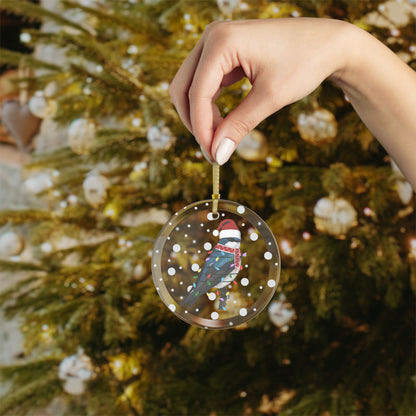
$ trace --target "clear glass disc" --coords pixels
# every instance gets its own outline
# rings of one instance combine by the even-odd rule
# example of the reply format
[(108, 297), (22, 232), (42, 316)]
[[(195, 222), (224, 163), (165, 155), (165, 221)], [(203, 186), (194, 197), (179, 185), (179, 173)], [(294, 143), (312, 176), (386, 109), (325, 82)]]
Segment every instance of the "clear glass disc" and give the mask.
[(260, 313), (270, 301), (277, 287), (280, 275), (280, 255), (277, 243), (269, 227), (257, 214), (248, 208), (235, 202), (219, 199), (217, 216), (212, 213), (212, 199), (193, 203), (174, 214), (161, 230), (154, 246), (152, 261), (152, 271), (155, 287), (162, 300), (172, 312), (187, 323), (208, 329), (221, 329), (233, 327), (243, 324)]

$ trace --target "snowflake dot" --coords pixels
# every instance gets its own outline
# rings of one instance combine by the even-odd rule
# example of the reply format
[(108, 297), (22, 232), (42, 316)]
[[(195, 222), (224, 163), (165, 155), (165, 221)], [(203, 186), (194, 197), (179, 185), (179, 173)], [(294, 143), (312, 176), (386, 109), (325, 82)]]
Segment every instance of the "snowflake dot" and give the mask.
[(171, 304), (170, 303), (169, 308), (172, 312), (175, 312), (176, 308), (177, 307), (173, 304)]
[(176, 271), (174, 267), (170, 267), (168, 270), (168, 275), (171, 276), (175, 275), (176, 273)]
[(248, 286), (249, 282), (249, 279), (247, 278), (242, 278), (241, 281), (241, 285), (244, 286)]
[(172, 250), (173, 248), (173, 251), (177, 253), (178, 252), (182, 249), (181, 248), (179, 244), (174, 244)]
[(276, 285), (276, 281), (272, 279), (269, 279), (267, 283), (268, 287), (272, 288)]
[(219, 318), (219, 314), (217, 312), (213, 312), (211, 313), (211, 317), (213, 320), (217, 320)]
[(209, 292), (207, 296), (208, 296), (209, 300), (213, 301), (217, 298), (216, 297), (215, 293), (211, 292)]
[(239, 214), (243, 214), (245, 211), (245, 207), (241, 205), (239, 207), (238, 205), (237, 211)]
[(209, 251), (212, 247), (211, 243), (207, 242), (206, 242), (203, 247), (204, 247), (205, 250)]
[(239, 312), (240, 315), (244, 317), (245, 316), (247, 315), (247, 309), (245, 308), (241, 308)]
[(197, 263), (193, 263), (195, 264), (192, 264), (191, 269), (192, 271), (197, 272), (199, 269), (199, 265)]
[(258, 240), (258, 234), (254, 232), (250, 234), (250, 238), (253, 242), (254, 241)]
[(272, 253), (271, 253), (267, 251), (267, 252), (264, 253), (264, 257), (267, 261), (268, 260), (272, 259)]

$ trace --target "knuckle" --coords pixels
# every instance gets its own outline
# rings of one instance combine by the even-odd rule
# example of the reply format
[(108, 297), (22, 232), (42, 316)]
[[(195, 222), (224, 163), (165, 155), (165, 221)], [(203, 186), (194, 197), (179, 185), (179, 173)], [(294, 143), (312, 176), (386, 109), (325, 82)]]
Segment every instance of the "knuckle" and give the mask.
[(225, 45), (229, 43), (231, 39), (233, 31), (232, 30), (232, 26), (227, 22), (213, 22), (208, 25), (206, 35), (206, 41), (213, 44), (218, 45)]
[(251, 120), (247, 120), (235, 119), (236, 120), (231, 120), (231, 126), (232, 128), (239, 136), (244, 137), (251, 131), (253, 127), (254, 127), (250, 121)]

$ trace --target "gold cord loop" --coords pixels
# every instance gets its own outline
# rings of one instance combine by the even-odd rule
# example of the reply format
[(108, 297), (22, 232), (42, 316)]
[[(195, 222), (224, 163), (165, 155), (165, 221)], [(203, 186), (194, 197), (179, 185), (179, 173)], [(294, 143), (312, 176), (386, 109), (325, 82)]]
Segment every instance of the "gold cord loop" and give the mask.
[(213, 203), (212, 212), (213, 216), (219, 216), (218, 211), (218, 202), (220, 198), (219, 188), (220, 182), (220, 166), (218, 163), (214, 162), (213, 167), (213, 192), (212, 197)]

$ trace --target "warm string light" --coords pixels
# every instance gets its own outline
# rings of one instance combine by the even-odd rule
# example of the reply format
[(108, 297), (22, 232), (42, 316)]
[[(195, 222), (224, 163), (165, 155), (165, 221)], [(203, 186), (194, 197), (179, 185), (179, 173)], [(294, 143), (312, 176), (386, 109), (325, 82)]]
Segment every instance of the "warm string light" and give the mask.
[(287, 240), (282, 240), (281, 242), (281, 246), (282, 252), (286, 255), (290, 255), (292, 252), (292, 248), (290, 242)]
[(416, 259), (416, 238), (411, 238), (410, 243), (410, 256)]

